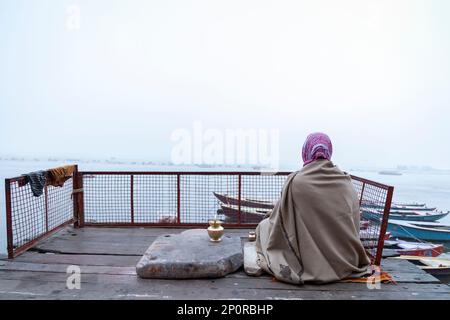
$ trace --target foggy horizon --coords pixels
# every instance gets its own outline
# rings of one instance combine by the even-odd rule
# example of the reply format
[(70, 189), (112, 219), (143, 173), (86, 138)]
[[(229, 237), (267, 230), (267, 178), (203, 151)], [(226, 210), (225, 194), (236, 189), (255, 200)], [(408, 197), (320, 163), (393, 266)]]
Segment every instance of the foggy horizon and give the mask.
[[(135, 165), (141, 166), (144, 165), (167, 165), (183, 167), (215, 166), (220, 167), (238, 167), (268, 169), (264, 166), (257, 163), (236, 163), (228, 165), (224, 163), (220, 164), (212, 164), (204, 162), (200, 163), (180, 164), (175, 164), (169, 159), (128, 158), (124, 157), (117, 157), (113, 156), (109, 157), (85, 157), (65, 155), (41, 156), (31, 156), (7, 154), (0, 154), (0, 161), (14, 161), (47, 162), (70, 161), (74, 161), (78, 163), (91, 163), (96, 162), (103, 163)], [(377, 169), (410, 170), (432, 170), (444, 172), (450, 172), (450, 168), (436, 167), (430, 166), (425, 164), (421, 165), (417, 165), (405, 163), (392, 164), (391, 166), (361, 165), (348, 163), (341, 164), (332, 159), (332, 162), (346, 170), (353, 170), (364, 169), (362, 170)], [(301, 159), (299, 158), (297, 163), (280, 163), (280, 170), (295, 170), (296, 168), (300, 169), (303, 164)]]
[(279, 162), (281, 167), (301, 165), (301, 147), (308, 133), (319, 131), (328, 133), (334, 145), (333, 162), (342, 167), (377, 167), (394, 168), (401, 165), (450, 169), (450, 149), (446, 144), (450, 137), (450, 23), (447, 19), (450, 3), (443, 0), (421, 1), (314, 1), (229, 1), (223, 4), (204, 1), (170, 1), (160, 2), (138, 1), (19, 1), (1, 1), (0, 11), (0, 156), (48, 158), (53, 157), (103, 159), (115, 158), (151, 161), (170, 161), (174, 143), (171, 139), (173, 132), (182, 129), (190, 131), (197, 120), (206, 128), (223, 132), (229, 129), (277, 130), (279, 134)]

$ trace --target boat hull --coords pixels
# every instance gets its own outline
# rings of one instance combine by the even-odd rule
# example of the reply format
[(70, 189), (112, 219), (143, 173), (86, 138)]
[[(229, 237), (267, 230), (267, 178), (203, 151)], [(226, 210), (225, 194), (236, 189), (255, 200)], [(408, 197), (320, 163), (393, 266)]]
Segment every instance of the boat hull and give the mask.
[(428, 257), (436, 257), (443, 253), (443, 246), (439, 246), (435, 248), (425, 249), (414, 249), (410, 250), (408, 249), (396, 249), (397, 252), (401, 255), (417, 256)]
[(436, 257), (444, 252), (444, 244), (438, 244), (418, 242), (411, 242), (397, 239), (392, 241), (385, 241), (385, 246), (383, 247), (394, 250), (399, 254), (408, 256), (431, 257)]
[[(402, 214), (391, 213), (389, 216), (390, 221), (391, 220), (414, 221), (434, 222), (441, 219), (447, 216), (450, 212), (445, 212), (441, 213), (435, 213), (427, 215)], [(381, 213), (364, 210), (362, 210), (362, 216), (366, 219), (373, 221), (380, 221), (383, 215)]]
[[(273, 209), (274, 205), (274, 204), (268, 201), (264, 201), (253, 199), (242, 198), (240, 202), (241, 206), (244, 207), (254, 208)], [(239, 199), (236, 197), (231, 196), (217, 193), (213, 192), (214, 196), (220, 201), (225, 204), (227, 204), (237, 206), (239, 205)]]
[[(256, 213), (251, 210), (246, 210), (246, 208), (245, 207), (241, 207), (241, 217), (240, 222), (243, 223), (258, 223), (262, 220), (263, 220), (265, 216), (270, 210), (267, 210), (267, 212)], [(227, 222), (234, 223), (238, 222), (239, 213), (239, 209), (232, 206), (225, 205), (221, 205), (221, 209), (219, 213), (220, 213), (224, 214), (227, 218)]]
[(395, 237), (413, 239), (420, 239), (434, 241), (446, 242), (450, 241), (450, 232), (443, 230), (434, 230), (431, 228), (420, 228), (416, 226), (407, 224), (409, 223), (401, 224), (396, 223), (393, 221), (388, 222), (388, 226), (387, 230)]
[(424, 203), (400, 203), (396, 202), (398, 203), (394, 203), (394, 205), (403, 207), (407, 206), (405, 207), (424, 207), (427, 205)]
[[(402, 205), (392, 204), (391, 206), (391, 210), (406, 211), (422, 211), (431, 212), (436, 210), (438, 208), (434, 207), (430, 207), (413, 205), (410, 206), (406, 205)], [(370, 201), (365, 201), (363, 200), (361, 204), (362, 207), (369, 208), (380, 209), (384, 208), (384, 204)]]

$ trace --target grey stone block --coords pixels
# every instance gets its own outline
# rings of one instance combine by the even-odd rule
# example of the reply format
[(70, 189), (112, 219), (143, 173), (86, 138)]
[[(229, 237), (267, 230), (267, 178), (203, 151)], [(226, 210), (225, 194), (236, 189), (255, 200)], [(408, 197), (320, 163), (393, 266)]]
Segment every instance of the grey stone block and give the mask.
[(215, 278), (222, 277), (237, 270), (243, 265), (243, 254), (240, 236), (226, 235), (226, 230), (221, 242), (210, 242), (206, 229), (191, 229), (178, 234), (170, 234), (158, 237), (147, 250), (136, 266), (136, 272), (142, 278), (176, 279), (209, 278)]

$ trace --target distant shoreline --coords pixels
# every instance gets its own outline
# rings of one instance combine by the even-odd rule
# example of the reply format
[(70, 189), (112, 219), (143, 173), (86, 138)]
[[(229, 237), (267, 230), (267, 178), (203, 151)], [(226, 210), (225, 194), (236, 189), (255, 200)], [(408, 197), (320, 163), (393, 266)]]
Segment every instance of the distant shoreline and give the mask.
[[(33, 162), (56, 163), (61, 164), (65, 163), (88, 164), (122, 165), (125, 166), (139, 166), (191, 168), (210, 169), (238, 169), (262, 171), (274, 171), (269, 168), (263, 167), (256, 164), (235, 164), (231, 165), (225, 164), (175, 164), (168, 161), (160, 161), (136, 160), (112, 158), (108, 159), (87, 159), (67, 157), (68, 158), (62, 157), (34, 158), (15, 156), (0, 156), (0, 162)], [(417, 166), (399, 166), (396, 168), (374, 167), (373, 166), (367, 167), (352, 166), (346, 171), (353, 172), (375, 172), (384, 175), (384, 172), (396, 172), (400, 176), (403, 174), (439, 174), (450, 175), (450, 169), (438, 169), (426, 166), (421, 167)], [(299, 167), (285, 165), (280, 167), (278, 171), (291, 171), (298, 170)]]

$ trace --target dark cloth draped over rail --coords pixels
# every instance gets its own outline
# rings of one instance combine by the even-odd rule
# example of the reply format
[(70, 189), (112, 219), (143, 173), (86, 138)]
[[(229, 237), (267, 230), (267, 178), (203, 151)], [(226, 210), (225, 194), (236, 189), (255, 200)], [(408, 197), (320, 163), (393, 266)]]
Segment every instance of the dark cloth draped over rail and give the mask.
[(75, 169), (75, 165), (69, 165), (46, 170), (48, 171), (43, 170), (29, 173), (22, 175), (25, 179), (19, 182), (19, 187), (22, 187), (30, 183), (31, 190), (34, 196), (37, 197), (41, 196), (46, 185), (51, 186), (58, 187), (62, 187), (67, 180), (71, 178)]
[(23, 184), (21, 186), (25, 185), (29, 183), (30, 183), (31, 190), (34, 196), (37, 197), (41, 196), (43, 194), (43, 190), (46, 184), (47, 175), (46, 171), (41, 170), (41, 171), (32, 172), (27, 174), (24, 174), (25, 180)]

